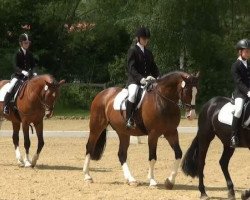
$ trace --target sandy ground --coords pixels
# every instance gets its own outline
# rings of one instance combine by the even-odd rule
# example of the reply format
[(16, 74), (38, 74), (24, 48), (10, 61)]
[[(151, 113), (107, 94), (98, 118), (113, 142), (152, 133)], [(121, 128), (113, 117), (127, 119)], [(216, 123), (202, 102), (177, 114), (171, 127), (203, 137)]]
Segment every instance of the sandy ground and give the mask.
[[(78, 120), (70, 119), (57, 119), (51, 118), (53, 119), (45, 120), (44, 121), (44, 130), (47, 131), (56, 131), (60, 130), (67, 131), (85, 131), (89, 130), (89, 120), (77, 119)], [(197, 120), (193, 120), (191, 121), (186, 119), (182, 119), (180, 123), (180, 126), (193, 127), (197, 126)], [(2, 124), (2, 126), (0, 126), (0, 130), (12, 130), (12, 127), (11, 122), (7, 121), (3, 121)]]
[[(11, 200), (24, 200), (28, 199), (33, 200), (52, 200), (56, 199), (65, 200), (85, 199), (89, 200), (114, 199), (127, 199), (135, 200), (148, 199), (157, 200), (161, 199), (168, 200), (178, 200), (182, 199), (189, 200), (199, 199), (199, 193), (197, 189), (198, 179), (194, 179), (187, 177), (179, 170), (176, 180), (176, 184), (173, 190), (166, 190), (164, 187), (164, 181), (169, 176), (172, 166), (174, 158), (173, 152), (164, 138), (160, 138), (157, 151), (158, 159), (155, 170), (155, 177), (159, 184), (157, 188), (152, 189), (148, 187), (147, 173), (148, 165), (148, 150), (146, 137), (142, 138), (142, 144), (131, 144), (128, 153), (128, 161), (131, 171), (136, 179), (141, 183), (136, 187), (127, 185), (124, 180), (123, 173), (117, 157), (118, 145), (118, 140), (115, 138), (108, 138), (107, 145), (101, 161), (91, 161), (91, 174), (94, 180), (94, 184), (88, 184), (84, 183), (83, 178), (82, 168), (85, 152), (86, 138), (45, 138), (45, 146), (38, 161), (38, 165), (34, 169), (18, 167), (15, 158), (13, 146), (11, 137), (2, 137), (0, 140), (0, 200), (6, 199)], [(205, 184), (207, 187), (207, 192), (211, 199), (227, 199), (227, 189), (223, 175), (218, 164), (222, 151), (222, 146), (216, 138), (210, 146), (206, 162), (205, 175)], [(240, 199), (240, 192), (250, 187), (250, 170), (249, 149), (237, 149), (235, 154), (230, 163), (230, 172), (235, 185), (237, 199)], [(59, 130), (70, 128), (76, 130), (82, 130), (87, 125), (87, 120), (70, 120), (60, 121), (46, 120), (45, 125), (47, 130), (55, 129)], [(180, 134), (180, 144), (184, 154), (195, 135), (195, 134)], [(35, 137), (31, 138), (31, 154), (33, 155), (35, 151), (37, 141)], [(2, 128), (6, 128), (10, 125), (4, 123)], [(20, 143), (23, 144), (23, 139), (20, 137)], [(23, 145), (21, 145), (21, 151), (24, 152)], [(186, 124), (183, 120), (182, 125)]]

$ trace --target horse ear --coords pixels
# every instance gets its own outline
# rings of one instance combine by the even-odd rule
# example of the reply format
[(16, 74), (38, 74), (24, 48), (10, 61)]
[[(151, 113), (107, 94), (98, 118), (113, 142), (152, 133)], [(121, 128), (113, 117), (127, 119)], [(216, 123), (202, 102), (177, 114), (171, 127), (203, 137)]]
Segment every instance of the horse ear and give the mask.
[(65, 80), (61, 80), (59, 83), (60, 86), (64, 84), (65, 84), (66, 81)]

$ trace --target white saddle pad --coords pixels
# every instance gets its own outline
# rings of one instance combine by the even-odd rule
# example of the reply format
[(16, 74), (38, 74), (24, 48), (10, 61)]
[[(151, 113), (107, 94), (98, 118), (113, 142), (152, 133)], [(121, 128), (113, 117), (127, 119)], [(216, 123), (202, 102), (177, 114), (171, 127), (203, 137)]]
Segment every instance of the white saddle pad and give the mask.
[(4, 100), (4, 98), (6, 94), (9, 89), (10, 85), (11, 84), (7, 83), (0, 89), (0, 102), (3, 102)]
[(223, 106), (220, 111), (218, 116), (218, 120), (222, 123), (229, 125), (232, 125), (233, 115), (235, 110), (235, 106), (230, 102), (229, 102)]
[[(114, 100), (113, 106), (114, 110), (126, 110), (125, 99), (128, 95), (128, 90), (124, 88), (124, 89), (121, 90), (117, 95)], [(145, 95), (146, 90), (143, 90), (142, 96), (139, 103), (138, 102), (137, 109), (141, 106), (141, 104)]]

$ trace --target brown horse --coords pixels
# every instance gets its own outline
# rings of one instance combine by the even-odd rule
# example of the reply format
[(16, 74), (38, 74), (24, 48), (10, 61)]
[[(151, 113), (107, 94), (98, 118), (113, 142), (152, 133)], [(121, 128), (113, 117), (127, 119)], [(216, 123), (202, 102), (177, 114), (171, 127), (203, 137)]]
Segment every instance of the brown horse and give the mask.
[(178, 103), (180, 99), (186, 107), (188, 113), (187, 117), (191, 119), (195, 113), (194, 109), (197, 90), (198, 76), (193, 76), (183, 72), (172, 72), (156, 80), (150, 91), (146, 92), (141, 106), (134, 115), (136, 125), (136, 129), (127, 129), (125, 126), (124, 116), (121, 115), (121, 112), (113, 109), (114, 98), (122, 89), (115, 87), (104, 90), (98, 94), (94, 99), (91, 106), (90, 127), (90, 133), (86, 147), (86, 156), (83, 169), (85, 182), (93, 182), (92, 178), (89, 173), (89, 169), (90, 159), (94, 160), (98, 160), (101, 158), (106, 142), (106, 128), (109, 124), (117, 133), (120, 141), (118, 155), (124, 174), (126, 181), (130, 184), (137, 184), (137, 183), (130, 171), (126, 162), (127, 158), (127, 152), (130, 141), (130, 135), (137, 136), (148, 135), (149, 157), (149, 170), (148, 177), (150, 186), (156, 186), (157, 184), (154, 178), (154, 167), (157, 158), (156, 153), (158, 138), (163, 134), (174, 151), (175, 155), (175, 159), (174, 167), (169, 177), (165, 183), (167, 188), (172, 188), (174, 184), (178, 168), (182, 154), (179, 143), (177, 128), (179, 124), (181, 115)]
[[(51, 75), (40, 75), (42, 76), (37, 76), (27, 81), (26, 85), (22, 88), (16, 100), (16, 110), (12, 107), (10, 110), (10, 115), (4, 115), (6, 119), (12, 122), (13, 130), (13, 141), (15, 148), (16, 157), (19, 164), (26, 167), (35, 166), (39, 157), (39, 155), (44, 145), (43, 132), (43, 119), (47, 111), (46, 117), (52, 117), (56, 98), (58, 97), (60, 87), (65, 81), (63, 80), (58, 83)], [(34, 156), (30, 162), (29, 153), (30, 144), (29, 131), (29, 127), (32, 122), (36, 130), (38, 141), (38, 145), (37, 150)], [(24, 160), (22, 158), (21, 154), (19, 150), (19, 132), (21, 123), (24, 137), (24, 145), (26, 152)], [(0, 88), (2, 88), (8, 81), (4, 80), (0, 82)], [(3, 102), (0, 102), (0, 108), (1, 112), (0, 115), (3, 115), (2, 110), (3, 110)]]

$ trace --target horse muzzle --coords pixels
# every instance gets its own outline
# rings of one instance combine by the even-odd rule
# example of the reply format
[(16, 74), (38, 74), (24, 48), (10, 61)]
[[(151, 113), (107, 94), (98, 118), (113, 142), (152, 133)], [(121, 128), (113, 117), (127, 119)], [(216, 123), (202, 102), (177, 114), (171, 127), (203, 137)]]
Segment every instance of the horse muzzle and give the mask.
[(190, 120), (193, 120), (196, 116), (196, 114), (195, 109), (190, 109), (192, 110), (186, 111), (186, 118)]

